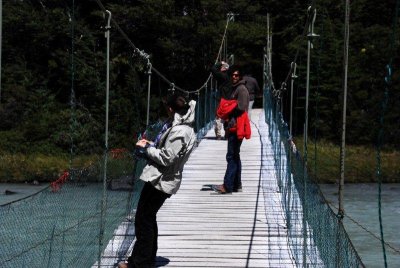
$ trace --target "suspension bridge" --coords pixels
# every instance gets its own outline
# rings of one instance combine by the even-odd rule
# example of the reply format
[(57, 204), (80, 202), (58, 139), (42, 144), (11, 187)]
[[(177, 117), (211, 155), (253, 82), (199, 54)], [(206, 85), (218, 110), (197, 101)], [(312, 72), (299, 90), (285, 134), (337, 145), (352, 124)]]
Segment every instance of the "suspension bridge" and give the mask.
[[(183, 183), (178, 194), (168, 199), (158, 216), (159, 228), (159, 246), (157, 266), (176, 267), (296, 267), (304, 262), (310, 267), (326, 267), (336, 263), (339, 267), (359, 267), (363, 265), (343, 226), (318, 191), (318, 186), (310, 181), (305, 190), (303, 170), (301, 161), (290, 164), (287, 140), (281, 140), (278, 127), (274, 121), (276, 111), (255, 109), (253, 113), (252, 138), (244, 141), (241, 154), (243, 169), (243, 192), (226, 195), (214, 195), (208, 185), (221, 183), (225, 167), (226, 140), (216, 140), (210, 127), (200, 130), (202, 139), (185, 166)], [(79, 180), (65, 181), (62, 185), (49, 187), (39, 193), (17, 202), (1, 206), (2, 217), (0, 221), (7, 231), (1, 236), (13, 246), (4, 248), (1, 252), (2, 267), (12, 267), (17, 263), (24, 266), (39, 267), (44, 264), (50, 267), (113, 267), (128, 256), (134, 242), (134, 213), (141, 184), (136, 177), (133, 191), (112, 186), (107, 189), (107, 207), (105, 212), (107, 219), (104, 224), (103, 245), (98, 245), (98, 229), (94, 227), (99, 225), (102, 184)], [(35, 214), (29, 222), (20, 222), (17, 218)], [(31, 230), (19, 237), (15, 237), (21, 230)], [(309, 195), (308, 201), (301, 198), (304, 194)], [(73, 254), (78, 247), (80, 256)], [(137, 175), (141, 163), (137, 163)], [(65, 206), (72, 208), (66, 212)], [(59, 199), (66, 200), (62, 205)], [(289, 172), (292, 165), (296, 168)], [(20, 245), (26, 245), (22, 251)], [(25, 242), (28, 237), (30, 244)]]
[[(151, 81), (155, 75), (168, 84), (170, 91), (180, 91), (195, 98), (197, 102), (195, 127), (199, 144), (191, 155), (184, 169), (183, 182), (178, 194), (168, 199), (158, 214), (159, 238), (157, 266), (176, 267), (365, 267), (363, 262), (344, 228), (342, 219), (346, 216), (340, 206), (338, 214), (327, 204), (316, 183), (307, 172), (307, 154), (300, 155), (292, 139), (292, 122), (284, 122), (281, 94), (291, 82), (291, 89), (296, 78), (297, 55), (292, 63), (286, 80), (280, 89), (275, 88), (272, 77), (271, 54), (272, 48), (270, 36), (265, 50), (263, 76), (264, 81), (262, 108), (253, 110), (252, 119), (252, 138), (244, 141), (241, 154), (243, 169), (243, 192), (226, 195), (214, 195), (209, 186), (221, 183), (226, 165), (225, 159), (226, 141), (215, 139), (212, 128), (217, 103), (216, 98), (218, 86), (211, 74), (200, 88), (193, 90), (183, 89), (169, 80), (152, 65), (149, 54), (135, 46), (99, 0), (95, 0), (106, 17), (105, 35), (107, 43), (106, 114), (104, 154), (80, 167), (71, 167), (47, 187), (34, 194), (15, 201), (0, 205), (0, 240), (5, 242), (0, 247), (0, 267), (114, 267), (129, 255), (135, 240), (134, 226), (135, 210), (143, 183), (138, 178), (145, 163), (126, 149), (110, 149), (108, 141), (109, 127), (108, 123), (110, 79), (109, 72), (109, 51), (111, 25), (125, 39), (137, 55), (147, 62), (148, 92), (146, 122), (147, 128), (145, 134), (150, 137), (159, 130), (160, 124), (150, 124), (149, 119)], [(316, 36), (313, 28), (316, 12), (313, 4), (307, 11), (307, 20), (303, 37), (308, 37), (308, 53), (311, 53), (312, 41)], [(234, 14), (230, 13), (227, 18), (222, 40), (215, 62), (228, 58), (226, 36), (229, 25), (233, 22)], [(71, 86), (71, 108), (73, 117), (76, 106), (74, 87)], [(385, 245), (398, 252), (396, 248), (385, 242), (382, 237), (378, 237), (382, 243), (385, 255)], [(307, 93), (310, 87), (307, 79)]]

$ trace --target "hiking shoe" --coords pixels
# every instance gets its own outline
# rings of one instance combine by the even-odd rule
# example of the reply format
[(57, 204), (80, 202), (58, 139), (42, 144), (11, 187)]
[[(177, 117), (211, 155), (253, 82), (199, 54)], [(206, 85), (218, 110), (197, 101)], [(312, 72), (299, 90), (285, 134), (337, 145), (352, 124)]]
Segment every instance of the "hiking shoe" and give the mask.
[(223, 184), (221, 185), (212, 185), (212, 189), (218, 194), (227, 194), (232, 192), (228, 192), (225, 188)]
[(125, 262), (123, 261), (118, 263), (118, 268), (128, 268), (128, 264)]
[(223, 185), (213, 185), (211, 186), (212, 190), (214, 190), (216, 192), (221, 191), (225, 191), (225, 189)]

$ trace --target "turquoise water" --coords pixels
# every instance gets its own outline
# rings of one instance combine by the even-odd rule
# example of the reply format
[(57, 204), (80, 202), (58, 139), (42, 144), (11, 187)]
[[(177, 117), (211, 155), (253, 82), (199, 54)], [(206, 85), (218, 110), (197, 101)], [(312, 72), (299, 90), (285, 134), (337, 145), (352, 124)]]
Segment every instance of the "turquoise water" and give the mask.
[[(2, 184), (0, 190), (0, 242), (0, 267), (91, 267), (104, 247), (112, 237), (114, 231), (131, 211), (139, 196), (135, 192), (106, 190), (107, 200), (106, 206), (102, 210), (103, 187), (102, 183), (67, 183), (57, 192), (53, 192), (48, 188), (30, 197), (9, 205), (4, 205), (6, 201), (18, 200), (42, 189), (47, 186), (39, 186)], [(99, 245), (100, 229), (103, 224), (103, 244)], [(13, 192), (14, 193), (5, 195), (5, 190)]]
[(22, 184), (0, 183), (0, 206), (17, 200), (33, 194), (49, 186), (49, 184), (40, 184), (42, 185), (27, 184), (29, 183), (23, 184)]
[[(371, 183), (369, 184), (345, 184), (344, 191), (344, 199), (343, 204), (346, 216), (343, 221), (345, 228), (349, 235), (352, 242), (366, 267), (385, 267), (384, 262), (383, 250), (381, 240), (378, 209), (379, 208), (378, 197), (378, 184)], [(399, 234), (400, 226), (400, 184), (384, 184), (381, 188), (381, 203), (383, 234), (385, 245), (386, 258), (388, 267), (400, 267), (400, 238)], [(338, 185), (319, 185), (325, 197), (330, 204), (335, 213), (338, 211)]]

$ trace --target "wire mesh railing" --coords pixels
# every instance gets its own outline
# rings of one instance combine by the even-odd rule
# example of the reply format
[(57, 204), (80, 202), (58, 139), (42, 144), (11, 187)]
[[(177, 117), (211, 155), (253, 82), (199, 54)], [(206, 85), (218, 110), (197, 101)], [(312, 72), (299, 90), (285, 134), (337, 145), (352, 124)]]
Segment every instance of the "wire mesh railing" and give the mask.
[(279, 188), (282, 194), (282, 203), (285, 213), (288, 231), (288, 241), (297, 266), (302, 267), (364, 267), (362, 262), (350, 240), (341, 222), (337, 216), (328, 205), (321, 192), (317, 183), (308, 174), (307, 169), (302, 158), (290, 138), (288, 126), (283, 117), (278, 99), (272, 96), (270, 88), (266, 87), (264, 91), (264, 102), (265, 116), (266, 120), (269, 125), (269, 135), (271, 140), (275, 162), (275, 166)]
[[(135, 157), (133, 153), (127, 149), (112, 149), (108, 152), (107, 169), (107, 189), (103, 188), (103, 159), (101, 155), (92, 158), (86, 167), (77, 167), (68, 170), (50, 185), (41, 191), (20, 201), (6, 204), (0, 206), (0, 241), (7, 241), (0, 244), (0, 267), (90, 267), (99, 260), (99, 252), (103, 252), (107, 244), (112, 238), (115, 230), (122, 222), (134, 212), (136, 207), (142, 185), (138, 178), (145, 164), (145, 160)], [(216, 103), (215, 95), (217, 91), (209, 89), (198, 94), (195, 126), (198, 139), (202, 138), (211, 126), (215, 115)], [(161, 123), (156, 123), (147, 128), (146, 136), (149, 140), (160, 129)], [(105, 210), (102, 205), (104, 201), (106, 203)], [(104, 227), (100, 229), (102, 223)]]

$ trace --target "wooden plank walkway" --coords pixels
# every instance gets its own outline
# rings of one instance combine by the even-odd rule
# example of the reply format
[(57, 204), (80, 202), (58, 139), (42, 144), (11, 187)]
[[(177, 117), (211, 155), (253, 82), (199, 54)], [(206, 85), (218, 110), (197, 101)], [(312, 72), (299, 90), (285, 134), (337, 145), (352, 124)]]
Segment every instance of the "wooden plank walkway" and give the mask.
[[(193, 152), (184, 168), (182, 185), (177, 194), (168, 199), (158, 213), (159, 243), (157, 266), (176, 267), (295, 267), (288, 245), (287, 232), (284, 216), (280, 203), (281, 198), (277, 185), (271, 150), (271, 145), (268, 138), (268, 126), (264, 123), (263, 110), (259, 109), (253, 109), (252, 120), (252, 136), (250, 140), (244, 140), (241, 148), (243, 192), (224, 195), (218, 195), (206, 189), (205, 185), (222, 184), (226, 166), (225, 158), (227, 147), (227, 141), (215, 139), (211, 129)], [(113, 244), (114, 252), (117, 246), (114, 239)], [(109, 258), (113, 253), (108, 253)], [(114, 254), (114, 260), (118, 257)], [(102, 260), (102, 268), (105, 266)]]
[(253, 110), (252, 117), (256, 124), (252, 124), (252, 136), (250, 140), (244, 140), (241, 148), (243, 192), (226, 195), (216, 195), (208, 191), (202, 191), (204, 184), (222, 184), (226, 166), (225, 158), (227, 147), (227, 141), (215, 140), (213, 130), (209, 131), (191, 156), (185, 167), (183, 183), (178, 193), (167, 201), (158, 214), (159, 229), (159, 248), (158, 255), (170, 260), (167, 267), (294, 267), (287, 244), (286, 230), (282, 212), (280, 208), (280, 197), (276, 185), (272, 159), (262, 159), (262, 152), (268, 156), (269, 149), (264, 136), (264, 146), (261, 142), (260, 132), (264, 135), (268, 134), (267, 126), (259, 118), (262, 110)]

